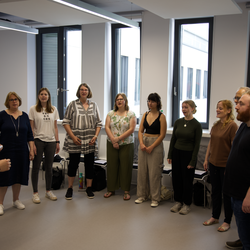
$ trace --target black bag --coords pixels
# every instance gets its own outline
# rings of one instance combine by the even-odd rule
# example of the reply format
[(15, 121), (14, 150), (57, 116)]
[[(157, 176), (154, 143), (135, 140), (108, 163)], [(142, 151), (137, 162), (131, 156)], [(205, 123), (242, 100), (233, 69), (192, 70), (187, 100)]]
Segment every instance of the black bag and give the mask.
[(52, 168), (52, 181), (51, 188), (54, 190), (60, 189), (62, 183), (64, 179), (64, 177), (62, 171), (62, 170), (57, 167), (56, 168)]
[[(196, 206), (204, 206), (204, 184), (200, 182), (197, 181), (193, 186), (193, 201)], [(205, 188), (205, 207), (207, 204), (207, 194), (208, 190), (206, 186)]]
[(94, 165), (94, 175), (92, 185), (92, 190), (95, 191), (100, 191), (104, 189), (105, 187), (106, 189), (106, 173), (105, 169), (98, 165)]

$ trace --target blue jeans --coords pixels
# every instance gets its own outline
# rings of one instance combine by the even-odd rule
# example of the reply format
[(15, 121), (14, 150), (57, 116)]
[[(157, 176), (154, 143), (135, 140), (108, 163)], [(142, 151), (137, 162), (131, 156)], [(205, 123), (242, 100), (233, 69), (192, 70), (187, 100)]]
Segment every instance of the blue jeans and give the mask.
[(236, 220), (237, 227), (238, 229), (238, 233), (241, 241), (243, 245), (243, 250), (250, 250), (250, 214), (248, 213), (244, 213), (242, 210), (242, 205), (243, 201), (232, 198), (231, 197), (232, 207)]

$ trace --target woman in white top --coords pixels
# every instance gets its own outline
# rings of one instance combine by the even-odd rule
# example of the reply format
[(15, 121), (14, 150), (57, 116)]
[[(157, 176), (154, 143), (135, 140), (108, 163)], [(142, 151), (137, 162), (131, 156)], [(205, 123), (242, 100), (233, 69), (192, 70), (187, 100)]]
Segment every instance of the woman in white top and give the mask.
[(46, 190), (45, 197), (54, 201), (58, 199), (51, 190), (52, 174), (52, 167), (55, 153), (57, 154), (60, 150), (60, 144), (58, 134), (57, 120), (59, 119), (58, 111), (51, 103), (51, 96), (49, 90), (46, 88), (41, 88), (38, 95), (37, 103), (30, 108), (29, 115), (30, 122), (34, 137), (35, 141), (34, 150), (35, 156), (33, 161), (32, 174), (33, 197), (32, 200), (34, 203), (39, 204), (40, 200), (38, 193), (38, 178), (40, 166), (44, 154), (44, 158), (43, 162), (45, 170)]

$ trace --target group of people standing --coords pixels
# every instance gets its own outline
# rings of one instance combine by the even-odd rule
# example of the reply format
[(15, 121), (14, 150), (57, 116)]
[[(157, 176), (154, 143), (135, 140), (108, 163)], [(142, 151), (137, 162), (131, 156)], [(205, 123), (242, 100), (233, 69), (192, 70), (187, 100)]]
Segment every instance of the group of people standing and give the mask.
[[(30, 108), (29, 115), (19, 110), (23, 100), (14, 92), (10, 92), (7, 96), (5, 102), (6, 110), (0, 112), (0, 142), (3, 146), (0, 150), (0, 216), (4, 213), (3, 202), (8, 186), (12, 186), (13, 194), (13, 206), (19, 209), (26, 208), (19, 199), (21, 185), (28, 185), (29, 163), (33, 161), (32, 172), (33, 202), (37, 204), (41, 202), (38, 192), (38, 180), (39, 170), (42, 160), (45, 168), (46, 189), (45, 197), (54, 201), (58, 199), (51, 190), (53, 156), (60, 151), (60, 143), (58, 134), (57, 121), (59, 117), (56, 107), (52, 106), (50, 91), (46, 88), (42, 88), (39, 92), (36, 105)], [(84, 155), (86, 186), (86, 193), (89, 198), (93, 198), (92, 183), (94, 175), (94, 162), (97, 151), (97, 138), (102, 126), (102, 122), (97, 104), (90, 100), (92, 92), (88, 84), (84, 83), (79, 86), (76, 95), (78, 99), (68, 104), (62, 124), (66, 131), (66, 136), (63, 149), (69, 153), (68, 177), (68, 187), (65, 197), (69, 201), (73, 196), (73, 185), (82, 154)], [(202, 126), (193, 116), (196, 112), (196, 105), (191, 99), (182, 102), (182, 110), (184, 117), (175, 121), (167, 159), (168, 163), (172, 165), (172, 176), (175, 205), (171, 208), (171, 212), (185, 215), (189, 213), (192, 200), (193, 181), (199, 148), (202, 135)], [(165, 138), (167, 125), (165, 116), (161, 111), (162, 104), (160, 96), (156, 93), (151, 93), (147, 98), (148, 111), (143, 114), (138, 133), (139, 144), (138, 153), (138, 172), (136, 204), (140, 204), (151, 198), (151, 207), (157, 207), (160, 201), (161, 181), (163, 166), (164, 154), (163, 139)], [(130, 188), (132, 175), (134, 152), (134, 132), (136, 125), (136, 117), (134, 112), (129, 109), (127, 97), (124, 93), (118, 93), (115, 99), (114, 108), (107, 115), (105, 125), (107, 136), (107, 191), (103, 197), (108, 198), (114, 195), (116, 190), (120, 188), (124, 191), (123, 200), (130, 200)], [(203, 168), (210, 171), (212, 190), (212, 198), (213, 204), (212, 217), (202, 224), (206, 226), (218, 223), (221, 211), (223, 194), (225, 217), (224, 222), (217, 230), (221, 232), (227, 231), (230, 227), (233, 211), (231, 205), (231, 197), (228, 192), (223, 192), (223, 186), (225, 175), (225, 169), (236, 132), (238, 127), (234, 121), (233, 108), (232, 102), (228, 100), (222, 100), (217, 103), (216, 111), (218, 120), (211, 129), (211, 139), (208, 146)], [(237, 105), (241, 97), (235, 97), (234, 101)], [(245, 122), (243, 114), (239, 120)]]

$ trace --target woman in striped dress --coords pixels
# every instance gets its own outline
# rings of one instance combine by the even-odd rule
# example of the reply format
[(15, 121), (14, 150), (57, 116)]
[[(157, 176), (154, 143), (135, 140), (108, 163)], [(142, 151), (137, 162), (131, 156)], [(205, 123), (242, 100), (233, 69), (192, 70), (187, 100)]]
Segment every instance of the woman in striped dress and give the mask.
[(82, 83), (78, 88), (76, 95), (79, 98), (76, 100), (71, 102), (66, 109), (65, 116), (63, 120), (63, 125), (67, 133), (66, 136), (63, 149), (69, 153), (68, 178), (68, 189), (65, 197), (67, 200), (71, 200), (73, 195), (73, 185), (77, 170), (79, 165), (80, 159), (81, 154), (84, 154), (85, 171), (86, 185), (87, 186), (86, 191), (88, 198), (93, 198), (94, 196), (92, 189), (92, 183), (94, 172), (93, 167), (94, 163), (95, 151), (97, 148), (97, 138), (102, 126), (102, 122), (100, 116), (98, 107), (96, 103), (88, 99), (92, 97), (92, 93), (90, 87), (86, 83)]

